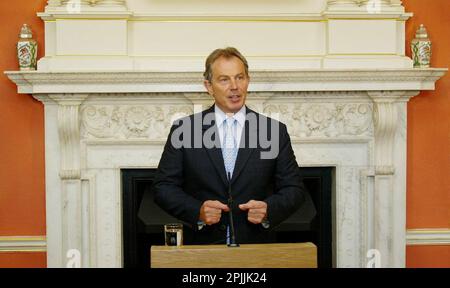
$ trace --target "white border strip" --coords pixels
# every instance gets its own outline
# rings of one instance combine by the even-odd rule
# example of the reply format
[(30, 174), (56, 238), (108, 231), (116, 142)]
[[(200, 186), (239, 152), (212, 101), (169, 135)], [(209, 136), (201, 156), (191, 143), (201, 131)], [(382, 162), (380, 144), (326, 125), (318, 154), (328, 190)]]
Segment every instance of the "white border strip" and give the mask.
[(46, 236), (0, 236), (0, 253), (3, 252), (47, 252), (47, 247)]
[(408, 229), (406, 235), (407, 245), (450, 245), (450, 229)]

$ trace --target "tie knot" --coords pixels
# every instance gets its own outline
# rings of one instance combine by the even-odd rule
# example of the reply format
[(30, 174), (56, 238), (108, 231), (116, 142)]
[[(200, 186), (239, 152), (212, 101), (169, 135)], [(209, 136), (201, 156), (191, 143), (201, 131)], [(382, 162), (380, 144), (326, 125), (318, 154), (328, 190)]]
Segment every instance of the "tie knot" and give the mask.
[(236, 121), (237, 120), (233, 117), (227, 117), (225, 120), (226, 125), (229, 127), (231, 127)]

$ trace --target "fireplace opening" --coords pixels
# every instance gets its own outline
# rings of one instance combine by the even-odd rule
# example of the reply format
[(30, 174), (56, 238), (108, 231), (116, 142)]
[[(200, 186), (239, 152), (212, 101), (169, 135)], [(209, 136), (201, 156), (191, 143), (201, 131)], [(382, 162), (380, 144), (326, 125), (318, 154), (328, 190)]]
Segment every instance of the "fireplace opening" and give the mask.
[[(123, 228), (123, 267), (133, 267), (148, 268), (150, 264), (150, 249), (152, 245), (164, 245), (163, 225), (167, 223), (180, 222), (165, 212), (154, 203), (151, 187), (156, 169), (122, 169), (122, 174)], [(312, 242), (318, 247), (318, 267), (323, 268), (332, 268), (332, 183), (333, 167), (300, 167), (299, 172), (310, 195), (312, 200), (297, 211), (276, 228), (276, 243), (285, 243)], [(314, 215), (314, 205), (318, 213)]]

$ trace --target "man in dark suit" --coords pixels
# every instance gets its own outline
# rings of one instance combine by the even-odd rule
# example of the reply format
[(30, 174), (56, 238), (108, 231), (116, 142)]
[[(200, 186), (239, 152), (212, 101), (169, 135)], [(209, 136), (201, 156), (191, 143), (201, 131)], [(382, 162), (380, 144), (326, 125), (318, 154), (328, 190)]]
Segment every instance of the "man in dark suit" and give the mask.
[[(250, 80), (247, 61), (234, 47), (214, 50), (206, 59), (204, 84), (208, 92), (215, 100), (215, 104), (207, 110), (176, 121), (170, 131), (155, 178), (153, 188), (156, 203), (167, 212), (187, 224), (185, 231), (185, 244), (201, 244), (224, 243), (230, 241), (230, 224), (229, 217), (224, 217), (232, 208), (237, 243), (265, 243), (274, 241), (274, 228), (298, 209), (308, 196), (300, 179), (297, 165), (286, 126), (276, 120), (260, 115), (245, 106), (248, 85)], [(229, 206), (230, 192), (233, 200)]]

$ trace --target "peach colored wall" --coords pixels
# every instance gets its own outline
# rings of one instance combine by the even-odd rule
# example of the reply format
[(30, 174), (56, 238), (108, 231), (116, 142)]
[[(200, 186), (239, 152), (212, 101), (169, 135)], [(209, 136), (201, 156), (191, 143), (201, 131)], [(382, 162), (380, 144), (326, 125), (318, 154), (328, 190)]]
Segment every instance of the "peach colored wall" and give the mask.
[(0, 254), (0, 268), (46, 268), (46, 252), (22, 252), (18, 253), (2, 252)]
[[(423, 92), (418, 96), (413, 98), (408, 105), (408, 122), (407, 187), (407, 228), (414, 228), (438, 227), (450, 228), (450, 183), (449, 179), (450, 173), (450, 71), (441, 80), (437, 82), (435, 91)], [(415, 14), (407, 23), (407, 44), (414, 37), (415, 31), (420, 24), (424, 24), (428, 30), (433, 44), (432, 67), (450, 67), (450, 17), (448, 13), (450, 8), (450, 0), (434, 0), (430, 1), (416, 0), (405, 0), (404, 4), (407, 10)]]
[[(435, 91), (423, 92), (408, 103), (407, 189), (407, 228), (446, 228), (450, 230), (450, 71), (441, 80), (437, 82)], [(407, 45), (414, 36), (415, 31), (420, 24), (424, 24), (428, 30), (433, 44), (432, 67), (450, 67), (450, 17), (448, 13), (450, 9), (450, 0), (434, 0), (430, 1), (416, 0), (404, 0), (403, 4), (408, 12), (413, 12), (414, 16), (407, 23)], [(450, 245), (445, 246), (408, 246), (406, 252), (407, 267), (450, 267)]]
[(446, 246), (408, 246), (406, 250), (407, 257), (406, 266), (409, 268), (435, 268), (450, 267), (450, 250), (448, 245)]
[[(44, 120), (42, 104), (29, 96), (17, 94), (15, 85), (0, 72), (0, 236), (45, 235), (45, 178), (44, 147)], [(450, 141), (450, 73), (437, 83), (436, 91), (424, 92), (412, 99), (408, 105), (408, 155), (407, 192), (407, 228), (450, 228)], [(15, 1), (0, 1), (0, 17), (3, 29), (0, 35), (0, 71), (17, 70), (17, 62), (15, 54), (15, 44), (20, 27), (24, 23), (30, 24), (39, 43), (38, 57), (42, 57), (44, 48), (44, 26), (42, 21), (36, 16), (36, 12), (43, 11), (47, 0), (17, 0)], [(407, 44), (409, 44), (418, 25), (422, 22), (428, 28), (433, 42), (432, 66), (437, 67), (450, 67), (450, 18), (448, 14), (450, 7), (450, 0), (403, 0), (406, 10), (415, 14), (407, 23)], [(415, 267), (450, 266), (449, 246), (409, 246), (407, 250), (407, 267)], [(0, 267), (46, 266), (45, 253), (0, 253)]]
[[(18, 63), (16, 59), (15, 45), (22, 24), (26, 23), (30, 25), (39, 44), (38, 57), (43, 57), (44, 41), (44, 24), (35, 14), (39, 11), (43, 11), (46, 0), (17, 0), (13, 1), (0, 1), (0, 17), (1, 21), (0, 46), (0, 175), (0, 236), (20, 235), (31, 236), (46, 235), (45, 214), (44, 120), (43, 105), (29, 96), (17, 94), (17, 87), (2, 73), (6, 70), (18, 70)], [(25, 267), (46, 266), (46, 253), (0, 253), (0, 267)]]

